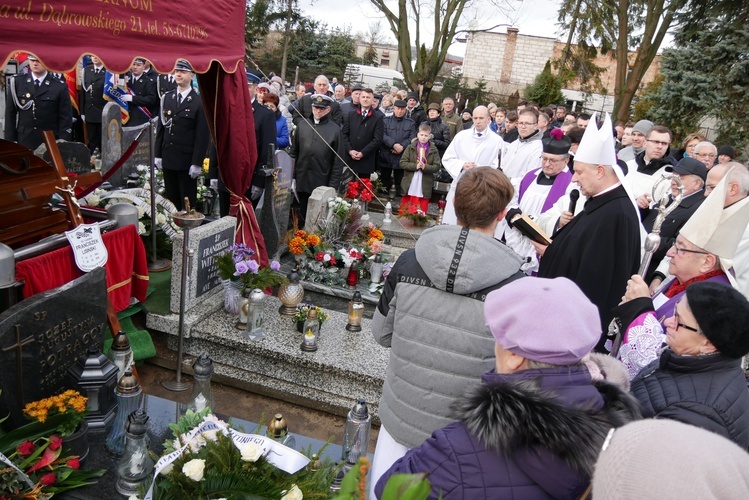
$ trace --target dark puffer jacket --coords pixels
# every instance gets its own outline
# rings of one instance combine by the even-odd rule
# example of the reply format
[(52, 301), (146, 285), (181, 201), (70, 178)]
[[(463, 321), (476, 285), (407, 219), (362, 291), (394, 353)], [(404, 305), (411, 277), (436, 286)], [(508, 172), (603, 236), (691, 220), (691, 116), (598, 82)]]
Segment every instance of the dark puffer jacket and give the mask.
[(681, 356), (666, 348), (660, 358), (643, 369), (632, 382), (631, 393), (642, 403), (644, 417), (669, 418), (710, 430), (731, 440), (746, 450), (749, 445), (749, 394), (745, 376), (741, 366), (741, 360), (727, 357), (719, 353), (700, 356)]
[(605, 382), (593, 383), (587, 368), (581, 365), (576, 366), (525, 370), (511, 374), (498, 374), (492, 371), (484, 375), (481, 387), (460, 401), (456, 409), (460, 421), (438, 430), (420, 446), (411, 450), (388, 470), (378, 482), (375, 491), (379, 499), (390, 476), (399, 473), (426, 473), (433, 488), (429, 498), (460, 499), (515, 499), (579, 498), (588, 486), (595, 461), (610, 428), (621, 426), (640, 417), (637, 401), (618, 386)]

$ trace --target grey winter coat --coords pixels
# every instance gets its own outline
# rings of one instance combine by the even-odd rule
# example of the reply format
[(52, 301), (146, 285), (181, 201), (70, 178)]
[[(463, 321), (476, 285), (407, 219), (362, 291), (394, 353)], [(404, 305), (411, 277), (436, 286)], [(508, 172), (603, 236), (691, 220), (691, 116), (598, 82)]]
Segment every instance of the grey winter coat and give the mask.
[(523, 275), (520, 271), (521, 258), (498, 240), (478, 232), (451, 225), (442, 225), (424, 231), (414, 248), (401, 255), (389, 275), (372, 322), (372, 331), (375, 339), (380, 345), (392, 348), (379, 407), (379, 415), (383, 425), (396, 441), (410, 448), (418, 446), (434, 431), (451, 423), (450, 407), (460, 396), (480, 385), (482, 375), (494, 367), (494, 339), (484, 323), (483, 302), (488, 293)]

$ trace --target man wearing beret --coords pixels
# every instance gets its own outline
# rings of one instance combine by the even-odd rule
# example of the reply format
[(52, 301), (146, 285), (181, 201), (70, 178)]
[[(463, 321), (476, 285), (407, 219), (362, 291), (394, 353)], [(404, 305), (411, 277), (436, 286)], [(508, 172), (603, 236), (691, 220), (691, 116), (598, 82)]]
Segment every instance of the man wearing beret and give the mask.
[[(429, 499), (580, 498), (590, 482), (596, 458), (611, 428), (619, 427), (640, 417), (637, 401), (627, 393), (626, 375), (620, 363), (601, 355), (596, 362), (606, 364), (602, 370), (586, 361), (601, 335), (597, 309), (574, 283), (565, 278), (547, 279), (525, 277), (488, 294), (483, 309), (484, 320), (494, 339), (494, 369), (481, 376), (482, 385), (466, 390), (454, 407), (457, 421), (434, 431), (430, 438), (397, 461), (378, 482), (375, 491), (379, 499), (389, 476), (401, 473), (426, 473), (432, 488)], [(539, 302), (547, 308), (541, 316), (536, 309)]]
[(5, 126), (5, 139), (16, 142), (33, 150), (43, 143), (41, 131), (52, 130), (56, 139), (71, 140), (72, 128), (72, 108), (67, 85), (53, 76), (36, 56), (29, 54), (28, 59), (31, 72), (27, 75), (20, 74), (9, 79), (6, 91)]
[(191, 207), (197, 206), (197, 184), (195, 179), (202, 173), (202, 165), (207, 152), (210, 135), (200, 96), (191, 86), (194, 70), (186, 60), (179, 60), (174, 71), (177, 88), (162, 96), (155, 145), (155, 163), (157, 167), (162, 168), (164, 176), (165, 195), (179, 210), (184, 210), (184, 198), (188, 197)]

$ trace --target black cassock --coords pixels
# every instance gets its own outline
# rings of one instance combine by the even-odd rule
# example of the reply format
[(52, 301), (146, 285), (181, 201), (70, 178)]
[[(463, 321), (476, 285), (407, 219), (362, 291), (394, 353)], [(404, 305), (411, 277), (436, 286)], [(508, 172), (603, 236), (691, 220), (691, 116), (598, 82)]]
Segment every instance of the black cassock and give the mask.
[(603, 335), (595, 350), (602, 352), (607, 329), (612, 317), (611, 311), (620, 301), (625, 292), (628, 279), (638, 271), (640, 259), (640, 223), (633, 204), (621, 184), (611, 191), (591, 199), (586, 203), (583, 211), (557, 233), (541, 260), (538, 276), (546, 278), (566, 277), (576, 283), (590, 300), (598, 307)]

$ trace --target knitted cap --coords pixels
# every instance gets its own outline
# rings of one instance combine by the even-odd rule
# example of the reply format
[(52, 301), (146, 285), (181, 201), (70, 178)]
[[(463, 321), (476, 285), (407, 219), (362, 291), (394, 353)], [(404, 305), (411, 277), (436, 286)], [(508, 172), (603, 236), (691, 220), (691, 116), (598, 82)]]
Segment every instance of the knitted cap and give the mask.
[(632, 132), (638, 132), (645, 136), (646, 136), (654, 126), (653, 122), (649, 120), (639, 120), (632, 129)]
[(686, 295), (690, 309), (695, 317), (700, 329), (721, 354), (733, 358), (740, 358), (749, 352), (749, 301), (738, 291), (732, 287), (725, 284), (703, 281), (687, 286)]
[(415, 92), (410, 92), (412, 93), (408, 93), (407, 96), (406, 100), (413, 99), (417, 101), (419, 100), (418, 94)]
[(719, 147), (717, 151), (718, 156), (722, 155), (726, 155), (730, 157), (732, 159), (736, 157), (734, 148), (729, 145), (725, 145), (720, 147)]
[(548, 279), (533, 277), (524, 277), (488, 294), (484, 307), (485, 322), (495, 339), (504, 349), (531, 360), (557, 365), (566, 365), (578, 362), (592, 350), (600, 339), (601, 331), (598, 310), (575, 284), (567, 278)]
[(676, 421), (647, 419), (630, 423), (614, 431), (611, 440), (598, 457), (592, 482), (593, 498), (611, 500), (652, 499), (728, 499), (749, 498), (749, 454), (731, 441), (712, 432)]

